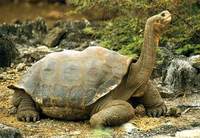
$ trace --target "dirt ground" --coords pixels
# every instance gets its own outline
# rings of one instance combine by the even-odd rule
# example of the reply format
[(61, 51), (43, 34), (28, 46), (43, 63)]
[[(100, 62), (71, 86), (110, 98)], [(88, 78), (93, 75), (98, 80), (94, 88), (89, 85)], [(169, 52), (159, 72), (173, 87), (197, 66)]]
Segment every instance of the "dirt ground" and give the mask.
[[(92, 132), (92, 130), (89, 125), (88, 121), (82, 122), (74, 122), (62, 121), (51, 119), (46, 118), (36, 122), (37, 123), (30, 123), (20, 122), (16, 119), (14, 115), (10, 115), (9, 113), (12, 106), (11, 107), (10, 99), (13, 93), (13, 91), (9, 90), (7, 87), (9, 84), (14, 83), (19, 79), (23, 72), (18, 72), (14, 69), (8, 69), (2, 73), (4, 77), (0, 77), (0, 123), (17, 128), (18, 128), (23, 135), (25, 137), (32, 136), (37, 137), (41, 137), (60, 136), (64, 135), (80, 137), (85, 137)], [(149, 132), (153, 129), (157, 128), (162, 125), (165, 124), (169, 123), (176, 127), (181, 129), (186, 128), (197, 125), (197, 127), (200, 123), (200, 110), (198, 109), (193, 109), (187, 108), (189, 109), (186, 109), (184, 114), (179, 117), (166, 117), (154, 118), (148, 117), (144, 115), (139, 114), (133, 119), (129, 122), (136, 126), (140, 129), (145, 132)], [(166, 99), (166, 102), (169, 108), (170, 107), (175, 106), (175, 103), (182, 101), (186, 98), (185, 97), (181, 97), (179, 101), (177, 101), (177, 99), (173, 101)], [(120, 131), (119, 127), (115, 127), (113, 131)]]

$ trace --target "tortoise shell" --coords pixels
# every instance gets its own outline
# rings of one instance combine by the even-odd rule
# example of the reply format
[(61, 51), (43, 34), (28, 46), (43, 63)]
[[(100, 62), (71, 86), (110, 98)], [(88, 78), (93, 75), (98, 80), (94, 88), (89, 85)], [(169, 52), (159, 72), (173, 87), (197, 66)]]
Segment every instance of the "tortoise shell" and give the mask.
[(63, 107), (68, 106), (80, 108), (84, 108), (94, 103), (99, 99), (107, 94), (112, 90), (116, 88), (120, 83), (123, 77), (127, 73), (131, 60), (131, 58), (121, 55), (119, 53), (100, 47), (97, 46), (93, 47), (89, 47), (83, 51), (67, 50), (61, 52), (57, 52), (49, 54), (45, 57), (34, 64), (22, 78), (20, 82), (16, 85), (13, 86), (16, 88), (22, 89), (26, 92), (32, 97), (34, 101), (40, 105), (47, 106), (56, 106)]

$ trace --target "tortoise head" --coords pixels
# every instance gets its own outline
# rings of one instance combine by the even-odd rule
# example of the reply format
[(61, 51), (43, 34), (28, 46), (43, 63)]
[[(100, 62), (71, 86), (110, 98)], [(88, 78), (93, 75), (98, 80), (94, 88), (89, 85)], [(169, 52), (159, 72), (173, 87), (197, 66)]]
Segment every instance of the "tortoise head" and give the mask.
[(168, 24), (171, 22), (171, 15), (169, 11), (165, 10), (166, 11), (163, 11), (160, 13), (151, 17), (147, 20), (147, 24), (145, 25), (152, 27), (156, 33), (157, 32), (159, 34), (163, 32)]

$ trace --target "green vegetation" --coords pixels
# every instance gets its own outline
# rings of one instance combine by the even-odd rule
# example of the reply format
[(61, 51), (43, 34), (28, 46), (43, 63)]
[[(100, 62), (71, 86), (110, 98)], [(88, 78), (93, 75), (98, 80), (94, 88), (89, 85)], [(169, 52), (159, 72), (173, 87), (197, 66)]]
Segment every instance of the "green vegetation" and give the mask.
[(143, 39), (142, 33), (138, 32), (140, 31), (139, 26), (134, 18), (130, 19), (131, 18), (127, 18), (123, 17), (125, 18), (119, 18), (109, 22), (107, 22), (107, 24), (104, 29), (100, 31), (101, 36), (101, 45), (109, 49), (116, 50), (114, 51), (119, 51), (120, 53), (128, 55), (133, 55), (134, 53), (136, 57), (137, 56), (136, 53), (140, 52), (140, 46), (142, 45)]
[[(147, 18), (163, 10), (167, 9), (172, 13), (173, 17), (172, 23), (167, 30), (163, 36), (160, 43), (161, 46), (165, 46), (166, 44), (175, 46), (173, 48), (174, 54), (183, 55), (188, 56), (198, 54), (200, 53), (200, 2), (197, 0), (158, 0), (160, 1), (144, 0), (139, 1), (137, 0), (69, 0), (75, 7), (76, 5), (78, 11), (86, 14), (90, 13), (89, 17), (90, 16), (94, 16), (98, 19), (104, 19), (103, 23), (103, 27), (99, 28), (99, 30), (95, 30), (96, 35), (100, 38), (101, 45), (105, 47), (113, 50), (118, 51), (123, 54), (129, 55), (133, 55), (137, 58), (140, 51), (140, 46), (142, 45), (143, 39), (144, 26)], [(85, 31), (89, 33), (94, 33), (92, 28), (87, 28)], [(104, 21), (108, 18), (109, 20)]]
[(129, 0), (68, 0), (68, 2), (72, 5), (76, 6), (77, 7), (77, 11), (81, 12), (87, 15), (92, 18), (99, 19), (106, 19), (111, 18), (115, 16), (123, 15), (127, 15), (131, 10), (134, 4), (133, 5), (133, 1)]
[(188, 56), (192, 54), (200, 54), (200, 44), (195, 45), (197, 44), (187, 44), (183, 46), (183, 47), (176, 49), (176, 53), (178, 54), (182, 54)]

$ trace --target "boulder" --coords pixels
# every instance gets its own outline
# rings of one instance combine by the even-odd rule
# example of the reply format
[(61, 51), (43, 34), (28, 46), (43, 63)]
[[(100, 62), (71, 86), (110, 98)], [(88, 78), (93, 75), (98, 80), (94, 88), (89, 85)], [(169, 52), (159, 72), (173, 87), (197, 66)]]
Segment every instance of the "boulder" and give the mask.
[(22, 138), (22, 136), (19, 130), (15, 128), (7, 126), (3, 124), (0, 124), (0, 137), (3, 138)]
[(17, 20), (15, 23), (11, 24), (7, 24), (5, 23), (0, 25), (0, 34), (1, 34), (10, 38), (16, 42), (19, 43), (29, 43), (27, 44), (35, 43), (39, 43), (43, 37), (47, 32), (47, 25), (43, 18), (40, 17), (33, 21), (29, 21), (23, 22)]
[(167, 69), (165, 76), (163, 76), (163, 82), (166, 88), (172, 93), (176, 94), (176, 95), (181, 93), (190, 94), (190, 93), (198, 91), (196, 84), (200, 82), (200, 80), (196, 80), (196, 78), (199, 74), (197, 70), (192, 66), (191, 62), (187, 59), (184, 59), (176, 58), (174, 59), (173, 59)]
[(14, 43), (9, 39), (5, 37), (1, 36), (0, 37), (0, 67), (9, 67), (11, 64), (15, 59), (18, 55), (19, 54), (17, 49), (16, 48)]
[(21, 54), (19, 60), (19, 61), (27, 64), (27, 65), (29, 64), (37, 61), (44, 57), (46, 55), (52, 52), (54, 52), (47, 47), (45, 46), (40, 46), (35, 48), (31, 47), (25, 48), (19, 49), (19, 50)]
[(74, 49), (81, 50), (89, 46), (89, 42), (93, 41), (95, 39), (93, 35), (92, 34), (88, 34), (84, 29), (92, 26), (89, 21), (85, 20), (81, 20), (79, 21), (70, 21), (64, 22), (60, 21), (55, 23), (53, 27), (56, 28), (58, 27), (63, 29), (64, 31), (65, 29), (65, 33), (62, 37), (62, 41), (61, 39), (60, 42), (58, 46), (59, 47), (66, 49)]
[(45, 38), (43, 42), (45, 42), (43, 43), (49, 47), (53, 47), (57, 46), (60, 42), (62, 37), (65, 33), (65, 30), (61, 28), (57, 27), (53, 28), (51, 28), (53, 29), (49, 31)]

